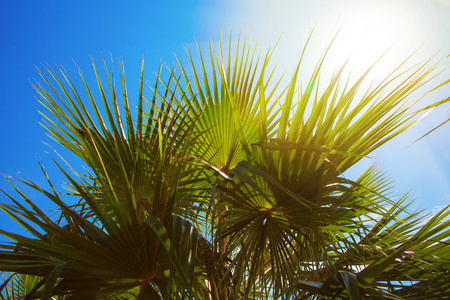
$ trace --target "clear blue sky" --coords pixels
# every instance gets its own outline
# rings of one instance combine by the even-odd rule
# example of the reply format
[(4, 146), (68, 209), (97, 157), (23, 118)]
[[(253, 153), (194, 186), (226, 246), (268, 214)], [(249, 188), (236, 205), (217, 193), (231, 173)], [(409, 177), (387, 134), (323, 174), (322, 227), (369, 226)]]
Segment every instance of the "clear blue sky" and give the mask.
[[(195, 40), (205, 45), (210, 34), (215, 43), (222, 29), (226, 36), (229, 28), (249, 33), (266, 48), (272, 46), (282, 36), (273, 59), (280, 62), (281, 69), (288, 69), (297, 60), (305, 35), (315, 28), (313, 48), (321, 49), (341, 26), (341, 44), (337, 43), (334, 63), (339, 64), (348, 56), (357, 54), (345, 52), (349, 48), (354, 49), (359, 56), (351, 66), (356, 69), (371, 61), (390, 44), (396, 44), (387, 63), (393, 64), (422, 45), (416, 61), (425, 60), (440, 51), (438, 55), (450, 54), (450, 0), (348, 1), (286, 1), (116, 1), (19, 1), (5, 0), (0, 2), (0, 92), (0, 139), (1, 143), (0, 172), (18, 178), (26, 177), (39, 184), (45, 181), (35, 160), (39, 158), (57, 184), (62, 180), (51, 161), (56, 156), (46, 142), (59, 149), (38, 123), (42, 118), (37, 111), (40, 107), (30, 81), (39, 75), (34, 67), (44, 63), (63, 65), (71, 76), (76, 77), (74, 60), (87, 76), (91, 76), (90, 54), (99, 65), (103, 56), (120, 56), (124, 61), (130, 97), (137, 93), (136, 81), (138, 77), (142, 55), (145, 59), (146, 78), (151, 82), (162, 60), (173, 65), (175, 53), (184, 59), (184, 45), (193, 48)], [(382, 148), (374, 154), (375, 159), (363, 163), (364, 168), (375, 162), (393, 177), (400, 195), (412, 189), (412, 195), (418, 198), (417, 207), (435, 207), (450, 203), (450, 125), (416, 144), (410, 144), (439, 119), (445, 119), (448, 112), (440, 111), (401, 139)], [(0, 227), (17, 231), (5, 215), (0, 213)], [(450, 96), (450, 88), (445, 88), (430, 101)], [(12, 191), (5, 179), (0, 181), (0, 187), (8, 192)], [(0, 195), (0, 202), (8, 202), (7, 198)], [(448, 69), (441, 78), (450, 77)], [(44, 205), (38, 197), (32, 200)]]

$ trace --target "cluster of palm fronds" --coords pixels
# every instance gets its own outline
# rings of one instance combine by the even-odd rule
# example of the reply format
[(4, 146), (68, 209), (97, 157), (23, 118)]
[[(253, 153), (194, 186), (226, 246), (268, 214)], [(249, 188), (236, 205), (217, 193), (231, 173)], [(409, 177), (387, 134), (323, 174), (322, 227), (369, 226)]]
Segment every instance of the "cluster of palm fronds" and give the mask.
[(12, 204), (1, 204), (1, 208), (31, 234), (26, 237), (0, 230), (13, 243), (0, 246), (0, 270), (6, 272), (5, 283), (1, 286), (3, 298), (80, 299), (305, 299), (323, 298), (342, 299), (378, 298), (439, 299), (450, 294), (450, 251), (446, 251), (450, 234), (447, 209), (428, 217), (409, 212), (407, 196), (395, 201), (391, 199), (390, 182), (376, 168), (371, 168), (357, 179), (346, 178), (343, 173), (374, 150), (407, 129), (413, 122), (408, 99), (431, 75), (435, 67), (424, 63), (408, 73), (393, 74), (383, 82), (362, 92), (365, 75), (352, 85), (342, 77), (343, 68), (322, 86), (318, 86), (326, 53), (321, 57), (305, 88), (299, 85), (301, 61), (296, 67), (287, 85), (282, 87), (282, 79), (272, 80), (274, 72), (269, 66), (270, 52), (265, 56), (257, 55), (254, 47), (245, 41), (224, 52), (221, 44), (218, 53), (211, 46), (207, 57), (200, 52), (199, 67), (190, 53), (190, 67), (179, 62), (180, 71), (169, 70), (168, 77), (161, 69), (152, 88), (151, 98), (144, 97), (144, 69), (142, 65), (137, 111), (131, 110), (121, 66), (120, 88), (116, 90), (114, 77), (105, 64), (106, 84), (94, 68), (101, 100), (95, 100), (89, 83), (79, 73), (85, 91), (81, 94), (65, 71), (48, 69), (35, 84), (45, 108), (43, 124), (54, 139), (84, 161), (89, 170), (83, 173), (68, 172), (60, 168), (68, 183), (68, 191), (57, 191), (45, 172), (50, 188), (46, 190), (32, 182), (18, 180), (55, 204), (61, 214), (55, 219), (44, 212), (11, 182), (22, 200), (6, 194)]

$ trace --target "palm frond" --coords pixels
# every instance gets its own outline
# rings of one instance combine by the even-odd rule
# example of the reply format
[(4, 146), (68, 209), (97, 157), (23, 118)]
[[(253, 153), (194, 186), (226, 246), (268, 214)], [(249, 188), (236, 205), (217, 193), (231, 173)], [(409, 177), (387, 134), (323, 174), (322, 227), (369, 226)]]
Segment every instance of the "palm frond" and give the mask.
[[(56, 218), (41, 210), (14, 182), (10, 182), (17, 195), (4, 194), (12, 204), (0, 204), (0, 208), (30, 234), (23, 236), (0, 230), (13, 243), (0, 246), (0, 270), (40, 278), (31, 291), (27, 290), (29, 297), (83, 299), (300, 299), (319, 297), (339, 299), (418, 297), (421, 288), (430, 288), (442, 297), (450, 291), (447, 284), (450, 258), (445, 250), (449, 242), (448, 209), (428, 218), (408, 211), (407, 195), (397, 200), (392, 198), (390, 181), (372, 166), (356, 180), (345, 176), (347, 170), (414, 124), (410, 97), (432, 77), (437, 66), (427, 62), (405, 72), (395, 71), (378, 85), (365, 86), (370, 69), (353, 83), (343, 77), (344, 66), (324, 85), (321, 76), (331, 43), (308, 78), (302, 71), (302, 61), (307, 55), (307, 45), (290, 78), (284, 83), (282, 78), (274, 79), (275, 69), (271, 62), (272, 50), (262, 52), (247, 40), (239, 38), (234, 47), (231, 36), (226, 50), (221, 41), (216, 51), (210, 41), (207, 53), (198, 46), (198, 57), (189, 52), (187, 65), (178, 59), (180, 70), (159, 68), (150, 97), (145, 97), (144, 66), (142, 62), (137, 100), (133, 102), (128, 97), (122, 62), (120, 66), (120, 87), (116, 89), (114, 70), (104, 61), (104, 76), (93, 63), (97, 92), (93, 90), (86, 78), (78, 69), (84, 96), (63, 68), (47, 68), (33, 84), (41, 97), (43, 124), (53, 139), (77, 156), (88, 166), (86, 172), (67, 172), (55, 162), (68, 183), (66, 192), (59, 191), (43, 171), (50, 189), (28, 181), (18, 181), (55, 205), (60, 215)], [(132, 103), (137, 103), (137, 112), (130, 108)]]

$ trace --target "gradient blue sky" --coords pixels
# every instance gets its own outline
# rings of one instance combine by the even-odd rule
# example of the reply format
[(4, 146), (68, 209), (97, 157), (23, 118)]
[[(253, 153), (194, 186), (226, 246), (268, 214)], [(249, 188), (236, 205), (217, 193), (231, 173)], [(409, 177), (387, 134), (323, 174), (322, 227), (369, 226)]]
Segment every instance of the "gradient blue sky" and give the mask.
[[(353, 59), (348, 66), (357, 74), (390, 46), (394, 46), (373, 77), (392, 68), (419, 47), (411, 62), (424, 61), (436, 54), (438, 58), (450, 54), (450, 0), (436, 0), (356, 1), (352, 0), (282, 1), (101, 1), (19, 1), (5, 0), (0, 3), (0, 73), (2, 77), (0, 81), (0, 139), (1, 143), (0, 172), (13, 177), (28, 178), (41, 185), (45, 182), (35, 159), (41, 160), (57, 185), (63, 180), (50, 159), (56, 155), (46, 143), (61, 151), (38, 123), (42, 119), (37, 111), (40, 107), (30, 81), (39, 75), (34, 67), (45, 63), (63, 65), (71, 76), (76, 76), (74, 60), (86, 76), (92, 78), (90, 55), (99, 64), (103, 55), (120, 56), (124, 61), (130, 97), (137, 94), (137, 86), (132, 82), (137, 82), (142, 55), (145, 59), (146, 78), (151, 82), (162, 60), (170, 65), (174, 64), (174, 53), (185, 59), (184, 46), (194, 48), (196, 39), (202, 46), (208, 42), (208, 35), (216, 43), (222, 30), (226, 36), (231, 27), (236, 33), (240, 30), (252, 36), (265, 50), (282, 37), (272, 58), (279, 63), (279, 72), (291, 68), (298, 58), (307, 35), (314, 29), (313, 40), (309, 53), (312, 62), (340, 27), (341, 29), (327, 70), (331, 72), (349, 56)], [(416, 207), (438, 207), (450, 203), (450, 124), (415, 144), (411, 143), (438, 122), (447, 118), (448, 111), (440, 110), (434, 112), (422, 123), (403, 137), (385, 146), (354, 170), (355, 174), (375, 162), (390, 175), (396, 184), (399, 195), (411, 190), (412, 196), (417, 198)], [(450, 95), (450, 87), (446, 87), (439, 92), (432, 94), (427, 102), (437, 101)], [(21, 232), (4, 215), (0, 213), (0, 227)], [(0, 187), (8, 192), (12, 191), (6, 180), (0, 180)], [(32, 200), (46, 207), (36, 193), (31, 193)], [(439, 79), (450, 78), (450, 70), (446, 69)], [(9, 202), (6, 197), (0, 195), (0, 202)]]

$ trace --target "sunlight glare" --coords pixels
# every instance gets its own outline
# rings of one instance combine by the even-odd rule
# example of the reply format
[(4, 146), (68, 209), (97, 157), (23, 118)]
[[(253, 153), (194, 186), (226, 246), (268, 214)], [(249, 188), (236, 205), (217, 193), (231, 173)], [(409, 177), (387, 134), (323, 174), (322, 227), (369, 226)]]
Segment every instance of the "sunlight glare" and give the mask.
[(372, 76), (378, 79), (383, 78), (416, 50), (420, 47), (414, 40), (412, 33), (419, 30), (411, 15), (408, 12), (407, 7), (391, 5), (387, 7), (380, 2), (376, 2), (368, 1), (363, 4), (353, 3), (347, 9), (343, 9), (343, 13), (338, 22), (340, 28), (329, 57), (329, 61), (335, 62), (337, 68), (348, 59), (347, 70), (351, 71), (352, 75), (359, 76), (374, 64), (377, 60), (383, 56), (382, 60), (375, 66)]
[[(265, 0), (249, 0), (248, 9), (243, 11), (243, 16), (252, 26), (245, 28), (256, 36), (262, 44), (273, 45), (279, 40), (275, 59), (284, 67), (288, 69), (293, 67), (293, 62), (298, 61), (299, 55), (310, 33), (313, 32), (307, 53), (308, 60), (304, 66), (308, 70), (316, 62), (320, 55), (336, 34), (336, 38), (326, 60), (322, 74), (325, 78), (335, 72), (347, 61), (346, 71), (354, 77), (358, 77), (378, 60), (385, 52), (386, 54), (376, 66), (369, 76), (377, 80), (383, 79), (400, 64), (424, 44), (428, 47), (433, 38), (425, 28), (432, 25), (432, 12), (430, 6), (417, 1), (413, 3), (401, 0), (395, 1), (380, 0), (376, 1), (369, 0), (365, 1), (347, 0), (336, 1), (326, 0), (311, 1), (301, 0), (282, 0), (276, 2)], [(414, 56), (408, 66), (423, 60), (423, 56), (419, 55)]]

